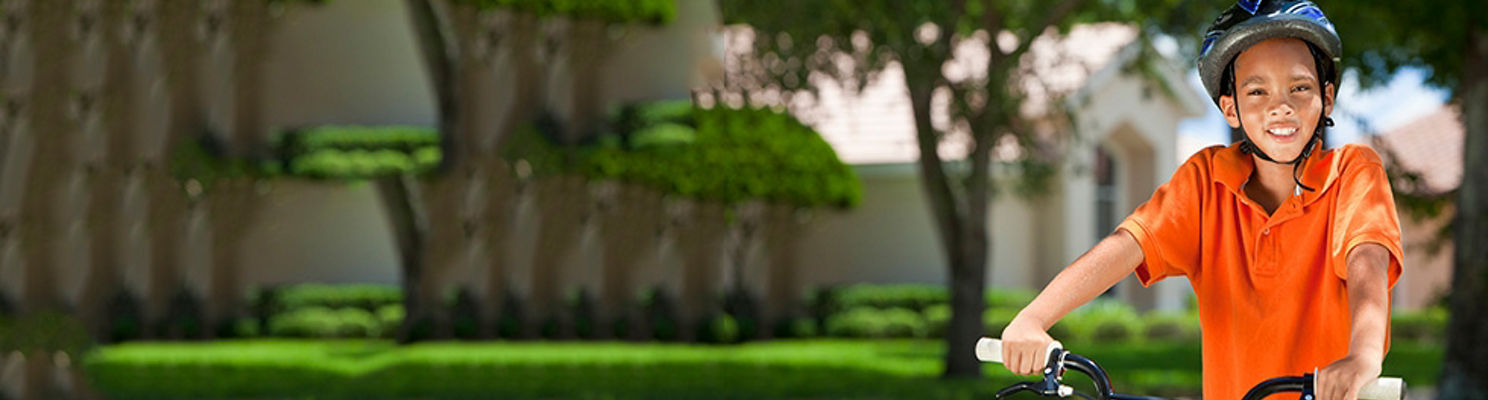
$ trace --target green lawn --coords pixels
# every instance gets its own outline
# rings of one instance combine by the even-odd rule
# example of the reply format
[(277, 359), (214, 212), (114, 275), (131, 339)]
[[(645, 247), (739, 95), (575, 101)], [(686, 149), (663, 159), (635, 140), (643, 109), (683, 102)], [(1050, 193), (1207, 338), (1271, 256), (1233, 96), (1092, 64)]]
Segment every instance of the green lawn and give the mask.
[[(446, 342), (399, 347), (385, 341), (290, 340), (225, 341), (194, 343), (135, 343), (103, 347), (90, 353), (83, 362), (96, 387), (114, 399), (203, 399), (250, 398), (261, 399), (403, 399), (548, 398), (637, 399), (664, 398), (957, 399), (990, 398), (993, 391), (1018, 380), (997, 365), (986, 365), (985, 379), (952, 381), (938, 379), (944, 345), (934, 340), (846, 340), (765, 341), (733, 346), (575, 342)], [(1200, 349), (1193, 344), (1145, 344), (1108, 347), (1075, 346), (1073, 350), (1099, 361), (1112, 375), (1119, 392), (1174, 396), (1198, 393)], [(1441, 354), (1434, 347), (1396, 345), (1386, 363), (1386, 375), (1405, 376), (1412, 385), (1433, 385)]]

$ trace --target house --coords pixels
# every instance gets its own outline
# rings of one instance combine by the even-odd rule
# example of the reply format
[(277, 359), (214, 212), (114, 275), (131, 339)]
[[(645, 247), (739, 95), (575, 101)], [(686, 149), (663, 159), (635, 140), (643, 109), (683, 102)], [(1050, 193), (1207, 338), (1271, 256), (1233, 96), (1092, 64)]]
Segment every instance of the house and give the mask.
[[(1421, 174), (1422, 185), (1415, 189), (1422, 195), (1447, 193), (1459, 187), (1463, 176), (1463, 163), (1465, 131), (1458, 109), (1454, 106), (1445, 105), (1440, 108), (1373, 137), (1361, 140), (1381, 153), (1386, 165)], [(1413, 214), (1403, 207), (1399, 209), (1404, 254), (1403, 273), (1393, 292), (1393, 306), (1399, 309), (1416, 309), (1438, 304), (1451, 288), (1453, 249), (1451, 238), (1442, 234), (1441, 230), (1454, 214), (1449, 206), (1442, 215), (1434, 217)], [(1396, 185), (1397, 195), (1406, 188)]]
[[(1174, 172), (1181, 157), (1177, 157), (1179, 120), (1200, 116), (1208, 103), (1186, 85), (1181, 68), (1167, 58), (1152, 58), (1152, 74), (1135, 73), (1133, 65), (1157, 53), (1144, 53), (1135, 28), (1117, 23), (1075, 26), (1065, 38), (1040, 37), (1025, 58), (1044, 84), (1026, 87), (1030, 96), (1022, 111), (1035, 119), (1066, 106), (1075, 123), (1055, 126), (1067, 140), (1064, 158), (1044, 195), (1022, 197), (1005, 187), (993, 201), (989, 217), (992, 239), (988, 284), (994, 287), (1041, 289), (1052, 277), (1106, 235)], [(862, 282), (947, 282), (948, 272), (915, 167), (918, 156), (906, 87), (899, 69), (893, 67), (855, 96), (824, 88), (821, 113), (814, 124), (845, 161), (855, 165), (865, 187), (863, 206), (848, 212), (822, 216), (814, 222), (803, 259), (807, 281), (822, 284)], [(1143, 291), (1133, 277), (1121, 283), (1112, 294), (1143, 309), (1182, 309), (1191, 291), (1183, 279), (1169, 279)], [(941, 148), (942, 155), (954, 159), (965, 154), (953, 142)], [(993, 152), (1017, 151), (1002, 143)], [(1169, 94), (1163, 87), (1177, 88)]]

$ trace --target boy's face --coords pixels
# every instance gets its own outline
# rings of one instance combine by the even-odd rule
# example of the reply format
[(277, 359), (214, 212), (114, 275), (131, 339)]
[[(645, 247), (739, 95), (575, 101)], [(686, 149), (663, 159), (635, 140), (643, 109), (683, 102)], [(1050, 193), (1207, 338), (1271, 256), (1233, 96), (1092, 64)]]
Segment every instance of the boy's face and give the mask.
[(1280, 38), (1266, 40), (1251, 46), (1235, 58), (1236, 96), (1221, 96), (1220, 105), (1230, 127), (1240, 127), (1242, 120), (1245, 133), (1252, 142), (1273, 159), (1280, 161), (1295, 159), (1308, 143), (1321, 117), (1331, 112), (1334, 89), (1331, 84), (1325, 86), (1320, 83), (1314, 60), (1306, 44), (1301, 39)]

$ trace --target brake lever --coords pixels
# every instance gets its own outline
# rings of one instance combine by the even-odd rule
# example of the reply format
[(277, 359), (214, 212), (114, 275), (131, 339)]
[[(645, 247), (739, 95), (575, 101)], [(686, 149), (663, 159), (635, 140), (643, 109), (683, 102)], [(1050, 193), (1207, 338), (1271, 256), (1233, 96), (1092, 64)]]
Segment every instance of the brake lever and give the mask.
[(1061, 383), (1062, 377), (1066, 370), (1064, 366), (1065, 356), (1069, 353), (1064, 350), (1059, 342), (1055, 341), (1050, 344), (1045, 367), (1042, 371), (1043, 379), (1039, 382), (1021, 382), (1003, 389), (997, 393), (996, 398), (1000, 399), (1021, 391), (1031, 391), (1045, 397), (1052, 397), (1067, 398), (1075, 393), (1074, 388)]

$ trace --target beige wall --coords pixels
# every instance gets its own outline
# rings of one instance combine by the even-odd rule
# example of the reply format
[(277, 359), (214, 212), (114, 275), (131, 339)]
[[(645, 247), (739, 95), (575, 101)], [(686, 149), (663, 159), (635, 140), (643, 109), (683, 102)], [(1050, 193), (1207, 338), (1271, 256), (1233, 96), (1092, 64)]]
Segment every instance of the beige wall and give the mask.
[(294, 6), (279, 19), (266, 68), (265, 114), (270, 127), (277, 128), (330, 124), (407, 124), (432, 126), (437, 120), (430, 86), (421, 62), (409, 19), (400, 0), (358, 0), (354, 1), (331, 1), (319, 6)]
[(1418, 220), (1403, 212), (1400, 217), (1404, 257), (1402, 276), (1394, 288), (1392, 302), (1395, 307), (1403, 309), (1415, 309), (1433, 305), (1443, 294), (1450, 290), (1452, 270), (1453, 246), (1450, 239), (1435, 253), (1431, 252), (1430, 245), (1435, 240), (1439, 228), (1448, 222), (1448, 218), (1440, 218)]

